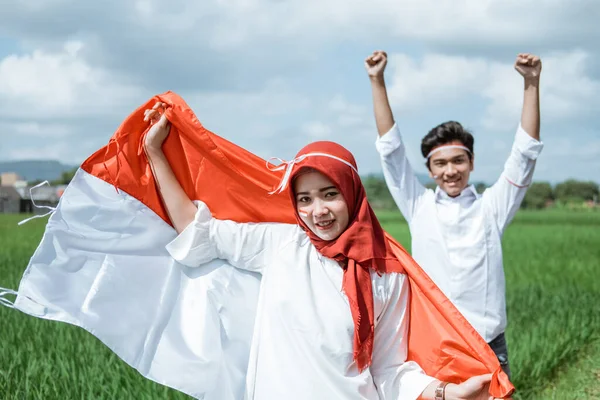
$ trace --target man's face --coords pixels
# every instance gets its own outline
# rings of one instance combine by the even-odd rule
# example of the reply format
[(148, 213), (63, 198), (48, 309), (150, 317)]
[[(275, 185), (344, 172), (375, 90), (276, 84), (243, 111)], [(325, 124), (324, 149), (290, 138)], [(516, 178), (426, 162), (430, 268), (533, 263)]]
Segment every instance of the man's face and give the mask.
[(441, 146), (435, 149), (440, 149), (429, 158), (429, 174), (435, 181), (437, 185), (451, 197), (456, 197), (467, 187), (469, 180), (470, 173), (473, 169), (473, 162), (469, 159), (469, 155), (466, 150), (458, 148), (445, 148), (445, 146), (453, 145), (464, 146), (460, 141), (454, 141)]

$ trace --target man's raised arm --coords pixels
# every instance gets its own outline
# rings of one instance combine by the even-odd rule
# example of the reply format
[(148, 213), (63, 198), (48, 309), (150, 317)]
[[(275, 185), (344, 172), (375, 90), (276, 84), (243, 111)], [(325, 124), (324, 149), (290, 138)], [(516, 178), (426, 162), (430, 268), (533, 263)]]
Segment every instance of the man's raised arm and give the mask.
[(377, 129), (380, 137), (389, 132), (395, 123), (389, 102), (384, 77), (384, 72), (387, 62), (387, 54), (382, 51), (376, 51), (364, 61), (371, 83), (372, 90), (374, 111)]
[(365, 60), (365, 67), (371, 81), (375, 119), (379, 137), (376, 146), (381, 158), (383, 171), (387, 186), (401, 212), (409, 224), (427, 189), (419, 182), (412, 169), (406, 156), (406, 151), (398, 128), (395, 123), (389, 102), (384, 77), (384, 72), (387, 62), (387, 54), (382, 51), (376, 51)]
[(539, 57), (525, 53), (521, 53), (517, 57), (514, 67), (524, 79), (524, 98), (520, 126), (516, 134), (511, 153), (505, 164), (504, 171), (498, 181), (490, 188), (489, 193), (500, 230), (503, 231), (518, 210), (528, 187), (531, 183), (537, 159), (544, 145), (540, 142), (540, 112), (539, 87), (542, 65)]
[(521, 125), (525, 132), (535, 139), (540, 140), (540, 113), (539, 90), (539, 86), (541, 70), (541, 62), (540, 57), (525, 53), (519, 54), (515, 63), (515, 69), (524, 77), (524, 97), (521, 120)]

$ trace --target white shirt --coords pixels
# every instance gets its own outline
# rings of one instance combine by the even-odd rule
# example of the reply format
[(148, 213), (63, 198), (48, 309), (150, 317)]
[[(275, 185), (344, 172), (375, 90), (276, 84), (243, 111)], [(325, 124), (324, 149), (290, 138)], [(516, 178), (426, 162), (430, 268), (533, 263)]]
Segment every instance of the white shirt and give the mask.
[(195, 219), (167, 248), (174, 259), (187, 266), (197, 266), (215, 258), (227, 259), (234, 267), (260, 273), (262, 277), (246, 381), (246, 398), (259, 400), (284, 399), (344, 399), (393, 400), (416, 399), (434, 379), (427, 376), (415, 362), (406, 362), (407, 344), (409, 287), (404, 275), (371, 273), (376, 320), (372, 366), (360, 373), (353, 359), (353, 339), (354, 325), (347, 297), (342, 291), (343, 270), (335, 261), (322, 256), (310, 241), (307, 235), (296, 225), (268, 223), (244, 224), (213, 219), (205, 204), (197, 201), (198, 209)]
[(543, 147), (542, 143), (532, 138), (519, 126), (512, 149), (501, 176), (497, 182), (480, 196), (472, 185), (463, 190), (459, 196), (452, 198), (438, 187), (435, 191), (424, 187), (417, 179), (409, 163), (398, 127), (394, 125), (390, 131), (377, 139), (376, 146), (381, 158), (385, 180), (396, 203), (409, 225), (412, 239), (412, 256), (451, 301), (488, 343), (504, 331), (506, 327), (505, 280), (503, 268), (501, 241), (504, 230), (516, 213), (532, 179), (536, 160)]

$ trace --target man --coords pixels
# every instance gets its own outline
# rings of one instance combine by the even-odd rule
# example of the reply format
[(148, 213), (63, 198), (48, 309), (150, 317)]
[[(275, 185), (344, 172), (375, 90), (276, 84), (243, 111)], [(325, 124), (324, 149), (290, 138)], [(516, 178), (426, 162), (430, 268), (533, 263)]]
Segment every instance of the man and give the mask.
[(501, 238), (506, 227), (514, 216), (531, 182), (536, 160), (544, 145), (539, 140), (540, 122), (539, 99), (539, 84), (541, 65), (539, 57), (528, 54), (518, 54), (514, 68), (524, 77), (524, 99), (520, 126), (517, 131), (510, 156), (498, 181), (480, 196), (469, 182), (469, 176), (474, 167), (473, 136), (457, 122), (450, 121), (433, 128), (422, 140), (421, 149), (431, 176), (437, 184), (436, 190), (426, 189), (416, 178), (406, 156), (404, 144), (389, 104), (384, 78), (387, 54), (376, 50), (364, 63), (371, 81), (376, 122), (379, 135), (376, 146), (380, 154), (386, 182), (396, 203), (409, 225), (412, 238), (412, 256), (493, 349), (506, 373), (510, 375), (508, 355), (504, 333), (506, 327), (505, 282), (502, 260)]

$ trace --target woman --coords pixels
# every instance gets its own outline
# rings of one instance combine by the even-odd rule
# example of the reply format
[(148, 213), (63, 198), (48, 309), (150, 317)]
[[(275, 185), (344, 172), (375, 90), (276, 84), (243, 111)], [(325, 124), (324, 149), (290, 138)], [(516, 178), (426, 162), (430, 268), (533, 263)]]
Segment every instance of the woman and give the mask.
[(187, 266), (198, 266), (216, 258), (225, 259), (235, 267), (260, 273), (262, 278), (246, 381), (246, 397), (250, 399), (354, 399), (489, 399), (487, 387), (492, 374), (476, 376), (458, 385), (441, 382), (427, 376), (415, 362), (406, 361), (407, 345), (409, 287), (401, 265), (391, 252), (383, 231), (369, 205), (352, 155), (342, 147), (332, 142), (316, 142), (305, 147), (287, 167), (278, 191), (287, 190), (295, 207), (297, 224), (269, 223), (238, 223), (214, 219), (204, 202), (191, 202), (177, 180), (162, 150), (170, 128), (162, 103), (157, 103), (152, 110), (146, 110), (145, 119), (155, 122), (145, 137), (144, 147), (169, 217), (179, 236), (166, 247), (174, 259)]

